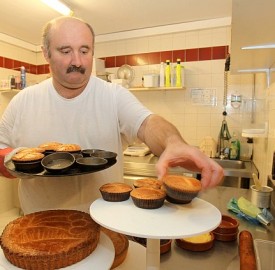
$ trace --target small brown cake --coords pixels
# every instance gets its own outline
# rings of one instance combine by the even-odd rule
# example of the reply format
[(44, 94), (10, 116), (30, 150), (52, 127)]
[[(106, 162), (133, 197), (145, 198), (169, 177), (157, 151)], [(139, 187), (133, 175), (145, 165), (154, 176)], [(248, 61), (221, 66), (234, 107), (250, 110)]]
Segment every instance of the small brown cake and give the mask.
[(201, 189), (201, 182), (198, 180), (194, 178), (184, 176), (176, 175), (167, 175), (162, 179), (163, 181), (163, 186), (167, 194), (167, 200), (173, 203), (179, 203), (183, 204), (191, 202), (193, 198), (197, 196), (197, 195)]
[(157, 189), (149, 187), (141, 187), (135, 189), (131, 191), (130, 195), (135, 205), (140, 208), (149, 209), (154, 209), (159, 208), (163, 205), (166, 195), (165, 191), (160, 189)]
[(29, 151), (31, 152), (25, 151), (21, 151), (12, 156), (12, 161), (21, 162), (28, 162), (42, 160), (42, 159), (44, 156), (44, 154), (39, 152)]
[(18, 151), (18, 153), (28, 153), (33, 152), (44, 153), (45, 151), (45, 149), (40, 147), (34, 147), (30, 148), (25, 148)]
[(83, 212), (72, 210), (49, 210), (34, 213), (23, 216), (9, 223), (5, 228), (2, 234), (0, 243), (4, 254), (7, 260), (14, 265), (20, 268), (26, 269), (37, 270), (45, 269), (50, 270), (62, 268), (73, 264), (80, 261), (92, 253), (97, 246), (100, 234), (100, 226), (92, 220), (89, 214)]
[(52, 142), (46, 142), (42, 144), (41, 144), (37, 147), (43, 148), (47, 151), (55, 151), (58, 146), (62, 145), (62, 143), (54, 141), (50, 141)]
[(103, 227), (101, 227), (101, 231), (102, 231), (112, 240), (115, 250), (115, 256), (111, 269), (113, 269), (122, 264), (126, 257), (128, 252), (129, 245), (129, 241), (126, 235), (119, 233), (113, 231)]
[(124, 183), (118, 182), (114, 182), (112, 183), (108, 183), (101, 186), (100, 189), (99, 189), (104, 200), (114, 202), (124, 201), (129, 199), (132, 188), (128, 185)]
[(81, 147), (79, 145), (75, 144), (64, 144), (57, 146), (57, 148), (55, 150), (55, 151), (60, 152), (69, 152), (74, 153), (72, 152), (77, 152), (81, 151)]
[(146, 178), (142, 179), (139, 179), (134, 181), (133, 185), (135, 188), (146, 187), (150, 187), (158, 189), (160, 189), (162, 184), (161, 183), (161, 182), (156, 179), (152, 178)]

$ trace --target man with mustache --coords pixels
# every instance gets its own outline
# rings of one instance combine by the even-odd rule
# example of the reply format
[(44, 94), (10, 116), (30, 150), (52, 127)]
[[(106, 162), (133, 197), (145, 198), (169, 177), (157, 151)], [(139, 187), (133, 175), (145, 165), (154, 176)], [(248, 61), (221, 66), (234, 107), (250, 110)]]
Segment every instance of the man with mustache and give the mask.
[(74, 209), (89, 212), (89, 206), (96, 198), (100, 197), (99, 187), (107, 182), (123, 182), (123, 149), (138, 139), (147, 144), (152, 152), (160, 158), (155, 168), (160, 180), (165, 175), (169, 167), (180, 166), (202, 173), (202, 184), (204, 188), (211, 187), (219, 184), (223, 177), (223, 171), (220, 166), (202, 153), (198, 149), (187, 144), (173, 125), (144, 107), (128, 90), (118, 85), (109, 83), (91, 75), (94, 51), (94, 32), (91, 26), (78, 18), (70, 17), (60, 17), (49, 22), (46, 26), (43, 33), (42, 47), (44, 56), (50, 66), (51, 78), (40, 83), (26, 88), (15, 96), (8, 106), (0, 123), (0, 152), (1, 174), (7, 177), (11, 177), (3, 165), (5, 155), (19, 147), (35, 147), (43, 143), (50, 141), (79, 144), (83, 150), (94, 148), (117, 152), (117, 164), (107, 169), (96, 173), (66, 177), (32, 177), (20, 180), (19, 189), (19, 196), (22, 209), (24, 213), (60, 208)]

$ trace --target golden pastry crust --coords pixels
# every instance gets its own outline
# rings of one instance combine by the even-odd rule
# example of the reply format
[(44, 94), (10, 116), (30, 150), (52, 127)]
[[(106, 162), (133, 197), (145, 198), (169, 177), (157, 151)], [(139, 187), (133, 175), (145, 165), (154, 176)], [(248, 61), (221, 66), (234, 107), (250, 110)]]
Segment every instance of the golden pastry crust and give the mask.
[(75, 144), (62, 144), (58, 146), (57, 147), (55, 150), (55, 151), (60, 152), (73, 152), (80, 151), (81, 149), (81, 147), (79, 145)]
[(35, 152), (22, 151), (17, 153), (12, 157), (12, 161), (23, 162), (28, 162), (41, 160), (44, 156), (44, 154), (43, 153)]
[(201, 182), (195, 178), (177, 175), (166, 175), (162, 180), (165, 185), (172, 189), (180, 190), (188, 192), (197, 192), (201, 190)]
[(130, 195), (131, 190), (132, 192), (132, 187), (124, 183), (118, 182), (112, 182), (114, 183), (109, 183), (102, 185), (99, 189), (104, 200), (109, 201), (115, 202), (122, 201), (129, 199)]
[(152, 178), (146, 178), (142, 179), (139, 179), (134, 181), (133, 185), (135, 188), (146, 187), (150, 187), (158, 189), (160, 189), (162, 184), (161, 183), (161, 182), (156, 179)]
[(38, 147), (43, 148), (47, 151), (55, 151), (58, 146), (62, 145), (62, 143), (54, 141), (50, 141), (52, 142), (46, 142), (39, 145)]
[(44, 269), (58, 269), (75, 263), (83, 259), (92, 253), (97, 246), (100, 234), (100, 226), (92, 220), (89, 214), (83, 212), (72, 210), (49, 210), (26, 215), (11, 222), (6, 226), (2, 234), (0, 243), (6, 258), (13, 264), (18, 267), (25, 269), (39, 270)]
[(131, 191), (130, 195), (135, 205), (140, 208), (149, 209), (153, 209), (160, 208), (163, 204), (166, 197), (166, 195), (165, 191), (161, 189), (157, 189), (149, 187), (141, 187), (135, 189)]
[(101, 227), (101, 231), (102, 231), (112, 240), (115, 250), (115, 256), (111, 269), (113, 269), (120, 265), (125, 259), (127, 255), (129, 246), (129, 241), (125, 234), (118, 233), (103, 227)]
[(28, 153), (33, 152), (44, 153), (45, 151), (45, 149), (40, 147), (33, 147), (29, 148), (25, 148), (18, 151), (17, 153)]
[(201, 189), (201, 182), (195, 178), (177, 175), (167, 175), (162, 179), (163, 181), (163, 187), (167, 194), (167, 200), (173, 203), (176, 203), (183, 204), (191, 202), (193, 198), (195, 198)]

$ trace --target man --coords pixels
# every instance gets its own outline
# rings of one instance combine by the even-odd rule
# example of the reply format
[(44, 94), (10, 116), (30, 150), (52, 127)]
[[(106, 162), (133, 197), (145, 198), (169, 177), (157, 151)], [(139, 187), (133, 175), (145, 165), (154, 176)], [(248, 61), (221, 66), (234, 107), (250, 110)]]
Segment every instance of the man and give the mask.
[(202, 172), (202, 184), (204, 188), (217, 185), (223, 179), (223, 171), (220, 166), (200, 152), (197, 148), (189, 146), (183, 139), (175, 127), (159, 116), (155, 115), (146, 108), (128, 91), (120, 86), (108, 83), (91, 75), (94, 50), (94, 33), (92, 28), (80, 19), (71, 17), (60, 17), (48, 23), (43, 31), (43, 55), (49, 64), (52, 77), (39, 84), (26, 88), (15, 96), (8, 106), (0, 123), (0, 141), (1, 171), (4, 176), (10, 176), (3, 165), (4, 157), (13, 149), (20, 147), (35, 147), (43, 143), (50, 141), (79, 144), (82, 149), (97, 148), (112, 151), (118, 153), (117, 164), (107, 169), (96, 173), (66, 177), (34, 177), (21, 180), (19, 184), (19, 197), (22, 209), (25, 214), (36, 211), (57, 208), (65, 208), (76, 209), (88, 212), (90, 203), (100, 196), (99, 187), (106, 182), (123, 181), (123, 147), (137, 139), (147, 144), (153, 153), (160, 157), (156, 167), (159, 179), (163, 178), (169, 166), (182, 166), (188, 169)]

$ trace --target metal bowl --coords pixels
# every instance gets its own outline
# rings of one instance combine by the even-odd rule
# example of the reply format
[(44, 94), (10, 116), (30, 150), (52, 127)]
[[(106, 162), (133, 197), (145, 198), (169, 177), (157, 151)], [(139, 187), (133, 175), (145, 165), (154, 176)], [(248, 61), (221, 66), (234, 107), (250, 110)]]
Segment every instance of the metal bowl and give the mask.
[(86, 149), (81, 151), (84, 157), (97, 157), (106, 159), (109, 162), (115, 161), (117, 156), (117, 153), (109, 151), (102, 150), (98, 149)]
[(108, 162), (106, 159), (97, 157), (81, 157), (83, 158), (79, 158), (76, 160), (76, 164), (79, 166), (81, 170), (85, 171), (89, 171), (96, 170), (105, 166)]
[(13, 161), (14, 166), (16, 171), (19, 171), (29, 173), (37, 173), (43, 171), (43, 167), (41, 163), (41, 158), (40, 160), (28, 162)]
[(75, 162), (75, 157), (71, 153), (65, 152), (57, 152), (48, 155), (42, 159), (41, 163), (44, 168), (49, 172), (58, 174), (59, 173), (63, 173), (70, 169), (73, 165)]

